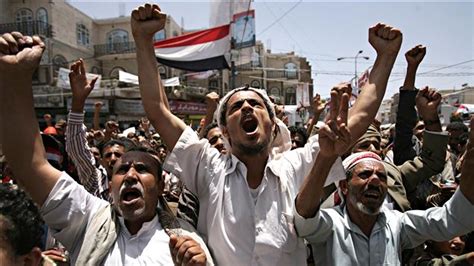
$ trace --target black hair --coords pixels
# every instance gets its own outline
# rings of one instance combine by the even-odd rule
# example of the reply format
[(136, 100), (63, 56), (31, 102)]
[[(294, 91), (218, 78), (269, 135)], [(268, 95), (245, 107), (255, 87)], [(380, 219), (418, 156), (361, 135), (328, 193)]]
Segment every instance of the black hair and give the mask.
[(136, 147), (136, 144), (132, 141), (127, 138), (122, 138), (118, 139), (112, 139), (108, 141), (101, 145), (99, 145), (98, 144), (97, 149), (98, 147), (101, 154), (101, 158), (103, 155), (104, 149), (108, 147), (112, 147), (112, 146), (116, 145), (124, 147), (124, 152), (126, 152), (135, 147)]
[(301, 135), (303, 139), (302, 139), (304, 144), (306, 144), (308, 138), (307, 133), (305, 128), (298, 126), (291, 126), (287, 128), (289, 130), (291, 134), (299, 134)]
[(259, 92), (255, 91), (255, 88), (250, 88), (247, 84), (247, 86), (237, 89), (229, 96), (228, 97), (226, 101), (222, 103), (222, 107), (221, 112), (220, 121), (219, 121), (222, 126), (226, 126), (226, 116), (227, 106), (228, 102), (232, 96), (234, 94), (241, 91), (252, 91), (256, 93), (262, 99), (269, 114), (271, 120), (273, 120), (275, 113), (273, 109), (270, 105)]
[(39, 212), (38, 208), (32, 200), (24, 191), (9, 184), (0, 184), (0, 222), (4, 225), (3, 229), (0, 233), (6, 237), (7, 242), (11, 244), (15, 256), (21, 256), (27, 254), (35, 247), (41, 247), (41, 240), (44, 233), (44, 222)]
[(208, 124), (204, 129), (202, 137), (207, 139), (207, 135), (211, 129), (218, 127), (217, 123), (215, 122)]
[(466, 133), (469, 132), (469, 128), (462, 122), (452, 122), (447, 125), (446, 131), (462, 131)]

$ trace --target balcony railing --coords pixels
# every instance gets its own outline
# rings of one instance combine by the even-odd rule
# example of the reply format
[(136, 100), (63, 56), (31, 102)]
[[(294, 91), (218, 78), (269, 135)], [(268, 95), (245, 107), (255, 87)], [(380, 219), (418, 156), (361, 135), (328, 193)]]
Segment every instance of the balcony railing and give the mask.
[(118, 54), (135, 53), (136, 51), (136, 47), (134, 42), (121, 42), (119, 43), (113, 43), (97, 45), (94, 46), (95, 54), (96, 58), (97, 57), (105, 55)]
[(14, 31), (18, 31), (24, 35), (30, 36), (35, 35), (43, 36), (48, 38), (53, 37), (52, 25), (48, 23), (41, 21), (34, 21), (24, 22), (8, 23), (0, 24), (0, 34)]
[(270, 70), (271, 71), (267, 71), (267, 77), (270, 78), (277, 78), (294, 79), (298, 79), (298, 77), (296, 73), (286, 71)]

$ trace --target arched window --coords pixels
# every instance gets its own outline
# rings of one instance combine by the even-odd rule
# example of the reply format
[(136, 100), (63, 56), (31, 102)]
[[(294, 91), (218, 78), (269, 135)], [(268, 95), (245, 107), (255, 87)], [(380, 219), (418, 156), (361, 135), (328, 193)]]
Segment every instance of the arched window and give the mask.
[(260, 81), (258, 80), (252, 80), (250, 84), (250, 86), (256, 88), (260, 88)]
[(33, 26), (33, 13), (30, 9), (24, 8), (20, 9), (16, 12), (16, 22), (18, 27), (18, 31), (22, 33), (23, 35), (27, 35), (31, 36), (34, 35)]
[(66, 59), (63, 55), (57, 54), (59, 55), (55, 55), (52, 60), (53, 68), (53, 76), (57, 78), (59, 70), (62, 66), (62, 68), (68, 68), (68, 63)]
[(173, 37), (179, 36), (179, 34), (175, 29), (173, 32)]
[(47, 35), (48, 31), (48, 14), (46, 9), (44, 8), (39, 8), (36, 12), (36, 17), (38, 28), (38, 33), (41, 35)]
[(256, 67), (260, 66), (260, 56), (257, 52), (253, 52), (251, 56), (251, 65), (252, 67)]
[(83, 24), (77, 24), (76, 26), (77, 44), (85, 46), (88, 46), (89, 44), (89, 31), (87, 27)]
[(285, 104), (288, 105), (296, 105), (296, 92), (295, 88), (291, 87), (290, 87), (286, 89), (285, 98)]
[(276, 103), (281, 103), (280, 88), (276, 87), (272, 87), (269, 92), (271, 97), (274, 99)]
[(33, 12), (29, 9), (25, 8), (21, 8), (23, 9), (18, 10), (16, 14), (16, 22), (29, 22), (33, 21)]
[(285, 67), (285, 77), (291, 79), (296, 79), (297, 77), (297, 65), (291, 62), (286, 64), (285, 63), (284, 69)]
[(163, 79), (167, 79), (168, 75), (167, 74), (167, 68), (165, 66), (161, 65), (160, 64), (157, 68), (159, 75), (160, 73), (160, 78)]
[(109, 78), (112, 79), (118, 79), (119, 77), (119, 72), (120, 70), (126, 72), (126, 70), (124, 68), (120, 67), (114, 67), (109, 73)]
[(122, 53), (128, 51), (129, 47), (129, 36), (128, 32), (122, 29), (115, 29), (107, 34), (107, 48), (109, 53)]

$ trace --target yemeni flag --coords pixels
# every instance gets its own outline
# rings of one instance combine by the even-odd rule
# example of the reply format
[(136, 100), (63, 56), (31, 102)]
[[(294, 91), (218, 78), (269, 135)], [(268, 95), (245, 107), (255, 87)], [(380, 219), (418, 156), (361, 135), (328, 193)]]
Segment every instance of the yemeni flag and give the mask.
[(209, 70), (229, 68), (229, 65), (224, 55), (230, 51), (230, 24), (225, 25), (176, 37), (157, 42), (154, 45), (157, 61), (164, 65), (179, 69), (191, 71), (205, 71)]

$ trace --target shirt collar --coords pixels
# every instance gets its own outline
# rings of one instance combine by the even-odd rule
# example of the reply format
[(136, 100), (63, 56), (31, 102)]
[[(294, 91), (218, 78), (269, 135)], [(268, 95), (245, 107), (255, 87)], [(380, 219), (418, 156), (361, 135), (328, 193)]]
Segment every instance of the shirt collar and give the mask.
[(155, 226), (161, 229), (161, 225), (158, 221), (158, 217), (156, 214), (153, 219), (151, 221), (143, 223), (142, 226), (139, 231), (135, 235), (131, 235), (126, 226), (124, 220), (122, 216), (119, 217), (119, 221), (121, 225), (123, 230), (120, 231), (128, 238), (134, 237), (138, 237), (144, 234), (149, 232), (150, 230), (154, 230)]
[[(367, 239), (367, 237), (356, 224), (351, 221), (347, 210), (347, 206), (345, 203), (343, 206), (339, 206), (342, 210), (344, 218), (343, 223), (347, 230), (354, 232), (363, 236)], [(371, 234), (378, 231), (383, 228), (385, 227), (386, 221), (386, 216), (385, 214), (386, 208), (382, 205), (378, 216), (375, 224), (372, 230)]]

